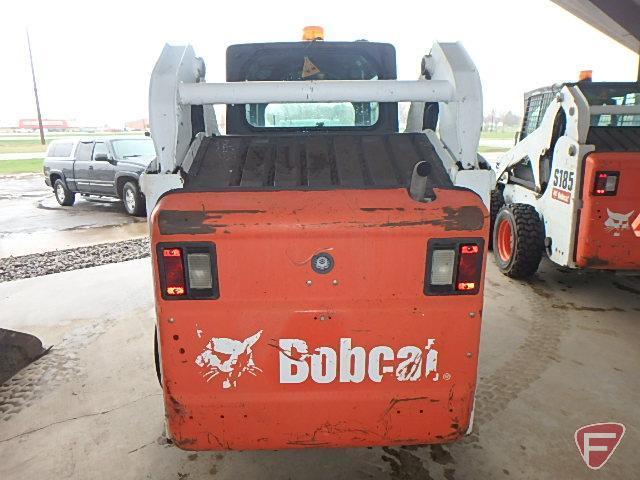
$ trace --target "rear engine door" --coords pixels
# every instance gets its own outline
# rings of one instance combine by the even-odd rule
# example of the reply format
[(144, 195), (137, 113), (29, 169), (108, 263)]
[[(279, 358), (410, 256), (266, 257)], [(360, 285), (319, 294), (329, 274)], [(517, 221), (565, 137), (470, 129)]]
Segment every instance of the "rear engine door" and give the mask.
[(583, 208), (581, 212), (577, 242), (576, 264), (582, 267), (619, 270), (623, 269), (640, 270), (640, 188), (640, 152), (603, 152), (590, 154), (585, 161), (583, 196)]

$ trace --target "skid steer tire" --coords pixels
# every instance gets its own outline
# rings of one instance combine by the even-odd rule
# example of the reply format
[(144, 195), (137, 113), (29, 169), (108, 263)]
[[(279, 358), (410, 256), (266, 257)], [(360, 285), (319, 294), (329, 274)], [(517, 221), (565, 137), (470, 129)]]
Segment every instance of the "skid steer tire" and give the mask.
[(162, 378), (160, 366), (159, 350), (158, 343), (157, 329), (154, 326), (154, 354), (155, 368), (158, 381), (161, 387), (162, 387)]
[(534, 207), (524, 204), (504, 205), (497, 214), (493, 234), (494, 255), (497, 265), (504, 274), (512, 278), (524, 279), (532, 276), (537, 270), (544, 251), (544, 228), (539, 216)]
[(489, 249), (492, 249), (493, 245), (493, 232), (496, 218), (498, 213), (505, 204), (503, 193), (503, 187), (499, 183), (495, 190), (491, 190), (490, 201), (490, 221), (489, 244)]

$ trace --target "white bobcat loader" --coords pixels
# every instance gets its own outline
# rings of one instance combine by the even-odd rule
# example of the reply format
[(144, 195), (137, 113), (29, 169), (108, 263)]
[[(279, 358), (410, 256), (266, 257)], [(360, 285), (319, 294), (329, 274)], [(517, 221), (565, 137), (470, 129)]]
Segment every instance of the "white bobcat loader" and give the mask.
[(525, 95), (525, 114), (516, 145), (492, 163), (498, 181), (491, 197), (492, 238), (495, 259), (502, 273), (515, 278), (525, 278), (534, 274), (544, 254), (559, 265), (571, 268), (589, 268), (613, 270), (640, 270), (640, 110), (640, 83), (613, 83), (593, 82), (587, 78), (579, 82), (560, 84), (530, 92)]

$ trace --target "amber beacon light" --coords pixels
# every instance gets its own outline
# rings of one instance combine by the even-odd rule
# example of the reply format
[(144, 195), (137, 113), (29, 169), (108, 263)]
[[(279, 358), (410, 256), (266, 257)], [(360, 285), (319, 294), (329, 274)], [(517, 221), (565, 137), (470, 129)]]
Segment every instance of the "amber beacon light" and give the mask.
[(303, 41), (307, 41), (324, 40), (324, 31), (323, 27), (319, 26), (307, 26), (303, 28)]

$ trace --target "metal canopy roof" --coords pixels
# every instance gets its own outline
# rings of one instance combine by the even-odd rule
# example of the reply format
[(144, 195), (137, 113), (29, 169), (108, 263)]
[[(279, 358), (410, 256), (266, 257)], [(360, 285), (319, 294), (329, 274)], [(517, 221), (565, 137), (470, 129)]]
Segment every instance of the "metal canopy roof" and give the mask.
[(640, 53), (640, 0), (551, 0), (590, 25), (604, 33), (636, 53)]

